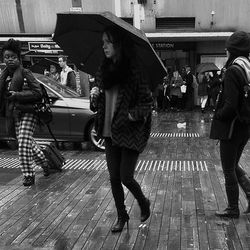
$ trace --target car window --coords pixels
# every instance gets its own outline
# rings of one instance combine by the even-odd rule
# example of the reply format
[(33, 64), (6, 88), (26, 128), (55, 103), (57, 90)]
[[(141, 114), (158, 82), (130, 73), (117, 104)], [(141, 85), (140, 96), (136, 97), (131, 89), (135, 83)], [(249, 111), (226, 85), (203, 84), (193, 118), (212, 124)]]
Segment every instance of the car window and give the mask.
[[(81, 96), (78, 93), (73, 90), (72, 90), (69, 88), (60, 84), (54, 80), (46, 76), (38, 74), (34, 74), (37, 79), (44, 83), (44, 84), (48, 86), (64, 97), (69, 98), (78, 98)], [(50, 93), (48, 92), (49, 96), (52, 92), (51, 90)]]
[(45, 87), (48, 95), (50, 97), (57, 97), (58, 99), (58, 97), (54, 92), (49, 89), (50, 88)]

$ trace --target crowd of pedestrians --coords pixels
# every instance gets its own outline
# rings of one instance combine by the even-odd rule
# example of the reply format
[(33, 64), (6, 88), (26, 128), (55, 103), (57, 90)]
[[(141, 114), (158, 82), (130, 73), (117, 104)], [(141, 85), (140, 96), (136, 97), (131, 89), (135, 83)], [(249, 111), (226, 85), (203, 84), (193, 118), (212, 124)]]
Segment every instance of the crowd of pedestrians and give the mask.
[[(192, 111), (197, 106), (199, 106), (202, 113), (204, 113), (205, 109), (209, 109), (214, 110), (216, 102), (216, 98), (220, 90), (222, 81), (224, 74), (225, 68), (222, 68), (220, 72), (214, 71), (210, 71), (194, 74), (191, 72), (191, 68), (188, 65), (180, 70), (176, 70), (173, 72), (169, 71), (167, 75), (163, 78), (163, 82), (159, 84), (155, 91), (152, 93), (154, 101), (153, 112), (154, 113), (161, 111), (165, 112), (168, 111), (178, 112), (181, 111)], [(194, 93), (197, 92), (197, 95)]]

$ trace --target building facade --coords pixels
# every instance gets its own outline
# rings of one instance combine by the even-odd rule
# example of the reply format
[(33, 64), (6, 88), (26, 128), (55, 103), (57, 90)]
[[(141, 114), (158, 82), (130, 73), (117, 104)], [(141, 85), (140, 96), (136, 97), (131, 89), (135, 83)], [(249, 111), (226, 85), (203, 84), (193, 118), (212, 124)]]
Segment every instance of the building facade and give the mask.
[[(208, 0), (104, 0), (0, 0), (0, 47), (9, 37), (15, 37), (22, 41), (23, 51), (23, 61), (27, 64), (33, 64), (43, 57), (48, 57), (56, 60), (58, 55), (64, 52), (59, 47), (53, 43), (52, 38), (56, 22), (56, 13), (68, 11), (81, 10), (85, 12), (95, 12), (110, 11), (121, 17), (126, 21), (145, 31), (146, 35), (150, 41), (166, 67), (172, 70), (179, 69), (186, 64), (191, 65), (194, 72), (197, 64), (201, 62), (215, 62), (220, 69), (225, 61), (225, 53), (224, 49), (225, 41), (235, 30), (242, 30), (250, 32), (250, 28), (248, 20), (250, 12), (250, 7), (249, 0)], [(81, 81), (85, 80), (86, 76), (81, 73)], [(87, 88), (83, 91), (87, 93)]]

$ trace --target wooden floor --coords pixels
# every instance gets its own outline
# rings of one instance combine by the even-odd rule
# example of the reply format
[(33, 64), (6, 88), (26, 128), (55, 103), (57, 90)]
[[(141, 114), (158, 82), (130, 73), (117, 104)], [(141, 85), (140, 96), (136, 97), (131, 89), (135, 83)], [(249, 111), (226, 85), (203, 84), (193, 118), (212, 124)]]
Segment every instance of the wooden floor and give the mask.
[[(0, 250), (11, 249), (55, 249), (59, 250), (78, 249), (105, 249), (109, 250), (114, 249), (168, 249), (172, 250), (185, 249), (250, 249), (250, 215), (241, 215), (239, 219), (219, 219), (214, 216), (215, 210), (226, 207), (226, 199), (224, 187), (224, 181), (216, 142), (208, 139), (211, 117), (209, 113), (201, 114), (197, 111), (190, 113), (161, 113), (153, 117), (152, 133), (147, 148), (140, 157), (136, 170), (136, 177), (146, 195), (151, 201), (152, 215), (145, 224), (140, 224), (140, 212), (137, 202), (126, 189), (126, 204), (130, 216), (129, 229), (124, 229), (122, 233), (112, 234), (109, 230), (116, 220), (116, 213), (110, 187), (104, 154), (86, 149), (82, 151), (67, 149), (62, 151), (67, 159), (63, 172), (54, 174), (47, 179), (42, 176), (41, 169), (36, 168), (36, 185), (29, 188), (23, 187), (16, 152), (0, 148)], [(250, 175), (250, 144), (248, 144), (243, 154), (241, 161), (242, 166)], [(242, 212), (246, 207), (246, 199), (241, 191), (240, 196), (240, 208)]]

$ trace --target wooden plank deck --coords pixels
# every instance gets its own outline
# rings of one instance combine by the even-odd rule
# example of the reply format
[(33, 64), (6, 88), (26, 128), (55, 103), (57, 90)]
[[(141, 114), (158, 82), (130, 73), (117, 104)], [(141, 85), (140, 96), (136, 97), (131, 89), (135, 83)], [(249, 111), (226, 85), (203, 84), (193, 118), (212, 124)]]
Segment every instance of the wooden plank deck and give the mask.
[[(192, 113), (167, 113), (154, 116), (152, 127), (152, 133), (147, 148), (140, 157), (136, 170), (136, 177), (146, 195), (151, 201), (152, 214), (146, 223), (140, 224), (140, 211), (137, 203), (130, 192), (125, 188), (126, 205), (130, 216), (129, 229), (125, 227), (122, 233), (112, 234), (109, 230), (116, 221), (116, 213), (108, 178), (104, 153), (85, 150), (81, 151), (71, 150), (62, 150), (68, 161), (62, 173), (56, 173), (47, 178), (43, 177), (40, 169), (36, 169), (36, 185), (29, 188), (23, 187), (16, 152), (0, 148), (0, 250), (33, 249), (55, 249), (59, 250), (78, 249), (107, 249), (151, 249), (189, 250), (194, 249), (226, 249), (245, 250), (250, 249), (250, 215), (241, 214), (240, 219), (220, 219), (214, 216), (215, 210), (226, 207), (226, 200), (223, 175), (219, 159), (218, 146), (215, 141), (208, 140), (210, 120), (209, 112), (203, 115), (197, 112)], [(250, 144), (248, 144), (241, 160), (242, 167), (250, 174)], [(241, 190), (240, 195), (240, 207), (241, 213), (246, 207), (246, 200)], [(186, 121), (186, 128), (178, 128), (177, 123)]]

